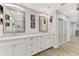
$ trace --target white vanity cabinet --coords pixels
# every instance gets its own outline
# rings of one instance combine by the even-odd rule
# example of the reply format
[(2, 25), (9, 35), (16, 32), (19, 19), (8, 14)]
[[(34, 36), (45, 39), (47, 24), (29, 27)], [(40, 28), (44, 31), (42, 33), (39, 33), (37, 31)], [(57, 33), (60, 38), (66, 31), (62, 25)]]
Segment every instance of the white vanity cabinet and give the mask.
[(43, 36), (38, 36), (34, 37), (31, 38), (27, 39), (26, 40), (26, 51), (27, 55), (33, 55), (39, 52), (44, 50), (44, 44), (45, 42), (43, 38), (41, 37)]
[(40, 40), (36, 37), (34, 37), (26, 39), (26, 55), (33, 55), (37, 53), (38, 51), (38, 44), (37, 46), (38, 43), (36, 42)]
[[(36, 54), (47, 49), (51, 47), (53, 47), (53, 35), (42, 35), (38, 36), (26, 37), (21, 38), (17, 37), (19, 38), (15, 38), (11, 40), (7, 40), (8, 38), (6, 40), (2, 41), (0, 41), (0, 57), (1, 55), (4, 56), (26, 56), (24, 55), (29, 56), (31, 56)], [(9, 37), (9, 39), (10, 39), (10, 38)]]
[(49, 44), (50, 44), (49, 41), (49, 39), (50, 41), (49, 36), (45, 36), (44, 38), (45, 44), (45, 49), (49, 48), (50, 47)]
[(39, 36), (33, 37), (26, 39), (26, 55), (33, 55), (42, 51), (51, 47), (53, 47), (52, 44), (53, 44), (52, 41), (53, 43), (53, 38), (51, 34), (51, 36), (49, 35), (45, 35), (43, 36)]
[(39, 52), (44, 50), (45, 48), (45, 40), (43, 36), (41, 36), (40, 35), (39, 40), (37, 43), (39, 44), (37, 44), (39, 48), (38, 47), (39, 51), (38, 49)]
[(25, 54), (25, 40), (22, 41), (15, 44), (14, 45), (14, 50), (15, 54), (13, 55), (18, 56), (24, 56)]
[(2, 46), (0, 44), (0, 57), (1, 55), (4, 56), (8, 56), (6, 55), (11, 56), (9, 55), (14, 56), (24, 56), (25, 54), (25, 40), (23, 39), (19, 40), (21, 39), (18, 40), (14, 39), (15, 40), (6, 41), (2, 43), (1, 42)]
[(45, 43), (45, 49), (47, 49), (54, 46), (52, 46), (53, 44), (53, 36), (52, 35), (48, 35), (43, 38)]
[(0, 56), (10, 56), (14, 55), (14, 53), (12, 45), (6, 45), (4, 46), (0, 46)]
[(49, 47), (53, 47), (54, 40), (54, 36), (53, 35), (49, 35), (49, 40), (48, 38), (49, 42)]

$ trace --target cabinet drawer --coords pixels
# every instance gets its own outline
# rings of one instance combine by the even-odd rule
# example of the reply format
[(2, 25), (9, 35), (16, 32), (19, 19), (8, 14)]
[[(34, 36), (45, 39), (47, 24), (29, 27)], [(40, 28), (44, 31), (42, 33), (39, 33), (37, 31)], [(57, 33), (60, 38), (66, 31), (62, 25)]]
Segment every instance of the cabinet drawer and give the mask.
[(28, 54), (26, 55), (33, 55), (37, 53), (38, 53), (38, 48), (36, 47), (31, 47), (29, 48), (28, 48), (26, 53)]
[(37, 38), (28, 38), (30, 39), (26, 39), (26, 43), (35, 43), (36, 39)]
[(38, 47), (37, 43), (38, 39), (36, 36), (34, 39), (33, 37), (31, 41), (31, 39), (27, 39), (26, 42), (26, 54), (29, 55), (33, 55), (37, 53), (38, 51)]
[(26, 42), (26, 46), (29, 47), (36, 46), (37, 42), (37, 38), (30, 38), (32, 39), (27, 39)]

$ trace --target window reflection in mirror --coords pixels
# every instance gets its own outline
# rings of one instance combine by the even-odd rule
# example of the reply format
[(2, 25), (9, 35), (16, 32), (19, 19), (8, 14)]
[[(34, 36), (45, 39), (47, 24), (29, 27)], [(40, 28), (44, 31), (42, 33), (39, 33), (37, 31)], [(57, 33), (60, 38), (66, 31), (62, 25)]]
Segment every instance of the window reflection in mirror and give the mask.
[(17, 8), (9, 6), (5, 6), (4, 9), (4, 33), (13, 33), (11, 32), (15, 33), (20, 32), (25, 32), (25, 16), (24, 18), (25, 14), (24, 11), (21, 10)]

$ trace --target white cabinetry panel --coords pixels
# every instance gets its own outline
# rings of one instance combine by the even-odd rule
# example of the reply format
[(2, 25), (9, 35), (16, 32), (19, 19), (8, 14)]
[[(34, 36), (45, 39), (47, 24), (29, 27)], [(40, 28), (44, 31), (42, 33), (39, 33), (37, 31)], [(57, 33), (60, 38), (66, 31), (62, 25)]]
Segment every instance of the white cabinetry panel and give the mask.
[(17, 43), (15, 46), (15, 55), (18, 56), (24, 56), (25, 54), (25, 42), (20, 42), (22, 43)]
[(26, 54), (29, 55), (33, 55), (40, 52), (53, 46), (53, 36), (51, 35), (47, 36), (49, 35), (45, 36), (39, 36), (26, 39)]
[(49, 48), (49, 37), (47, 36), (44, 37), (45, 43), (45, 49)]
[(13, 49), (12, 45), (8, 45), (4, 46), (1, 46), (0, 49), (0, 56), (12, 56), (13, 54)]
[[(11, 56), (15, 55), (16, 56), (20, 56), (25, 55), (25, 41), (23, 40), (14, 40), (12, 41), (11, 41), (3, 43), (3, 46), (0, 47), (0, 55), (7, 56), (7, 55), (10, 56), (11, 54)], [(2, 44), (2, 43), (1, 42), (1, 44)], [(5, 46), (5, 44), (6, 44), (6, 45)]]
[(51, 35), (47, 36), (44, 37), (45, 43), (45, 47), (46, 49), (52, 47), (53, 43), (53, 36)]
[(38, 44), (37, 43), (38, 47), (39, 51), (38, 49), (39, 52), (45, 49), (45, 41), (43, 37), (44, 36), (40, 36), (37, 42)]
[(26, 53), (27, 55), (31, 55), (35, 54), (36, 50), (36, 43), (37, 43), (35, 38), (28, 38), (30, 39), (26, 39)]
[(53, 35), (50, 35), (48, 41), (49, 39), (49, 47), (53, 47), (53, 42), (54, 38), (53, 40)]
[(17, 39), (18, 40), (13, 40), (7, 41), (9, 40), (1, 42), (0, 43), (0, 55), (5, 56), (21, 56), (28, 55), (26, 56), (34, 55), (40, 52), (53, 46), (53, 35), (45, 35), (43, 36), (38, 36), (26, 38), (22, 39), (24, 38), (19, 38), (19, 40)]

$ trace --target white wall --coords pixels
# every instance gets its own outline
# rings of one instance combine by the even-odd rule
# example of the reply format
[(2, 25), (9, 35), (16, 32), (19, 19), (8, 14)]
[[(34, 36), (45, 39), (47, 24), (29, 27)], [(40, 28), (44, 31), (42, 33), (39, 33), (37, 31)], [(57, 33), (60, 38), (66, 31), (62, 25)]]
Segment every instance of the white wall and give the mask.
[[(39, 32), (39, 15), (42, 13), (36, 12), (38, 11), (30, 10), (26, 9), (26, 19), (25, 17), (26, 21), (26, 34), (36, 34), (34, 33), (38, 34), (42, 32)], [(57, 32), (56, 25), (57, 27), (56, 23), (57, 25), (56, 16), (56, 11), (52, 12), (50, 15), (54, 16), (53, 17), (53, 22), (51, 24), (48, 18), (48, 32), (45, 33), (50, 33), (54, 34), (53, 40), (54, 38), (53, 45), (54, 47), (57, 43), (58, 42), (57, 38), (56, 34), (57, 36)], [(36, 16), (36, 28), (35, 29), (31, 29), (30, 26), (30, 15), (32, 14)], [(42, 34), (44, 34), (43, 32)]]
[(51, 14), (53, 17), (53, 22), (51, 24), (48, 20), (48, 31), (49, 33), (53, 33), (56, 34), (56, 11), (52, 12)]
[[(26, 9), (25, 22), (26, 20), (26, 32), (27, 34), (32, 33), (38, 33), (39, 31), (39, 13), (36, 12), (31, 10), (27, 11)], [(30, 17), (31, 13), (33, 16), (34, 14), (36, 19), (35, 20), (35, 29), (31, 29), (31, 23), (30, 25), (31, 22)]]
[[(45, 34), (43, 32), (39, 32), (39, 16), (40, 16), (40, 14), (44, 14), (44, 13), (40, 13), (41, 12), (35, 11), (35, 10), (31, 10), (32, 9), (24, 8), (25, 9), (25, 33), (16, 33), (16, 34), (13, 33), (9, 33), (9, 35), (13, 35), (13, 34), (17, 36), (17, 34), (27, 34), (28, 35), (28, 34), (39, 34), (39, 33)], [(50, 15), (53, 16), (53, 22), (52, 23), (50, 23), (48, 18), (48, 31), (46, 33), (48, 33), (49, 34), (50, 33), (54, 34), (54, 38), (53, 39), (55, 40), (53, 42), (55, 44), (57, 43), (57, 40), (56, 40), (57, 37), (56, 36), (57, 33), (56, 33), (58, 31), (56, 30), (56, 23), (58, 23), (56, 22), (56, 11), (55, 11), (48, 15), (48, 16)], [(31, 29), (31, 27), (30, 26), (32, 25), (30, 23), (31, 21), (30, 21), (30, 16), (32, 14), (32, 15), (35, 15), (35, 17), (36, 19), (35, 19), (35, 29)], [(5, 34), (7, 37), (8, 33), (7, 34)], [(45, 14), (46, 15), (46, 14)], [(4, 35), (4, 34), (3, 35)]]
[[(39, 32), (39, 18), (40, 14), (44, 14), (33, 10), (28, 9), (30, 10), (26, 9), (26, 14), (25, 18), (26, 22), (26, 32), (27, 34), (31, 34), (38, 33), (36, 34), (40, 33), (42, 32)], [(49, 14), (53, 16), (53, 22), (51, 24), (48, 19), (48, 32), (46, 33), (54, 33), (55, 35), (56, 28), (55, 30), (56, 25), (55, 23), (56, 23), (55, 19), (56, 21), (56, 12), (52, 12), (54, 13)], [(30, 16), (31, 14), (35, 15), (36, 18), (35, 23), (36, 24), (35, 29), (31, 29), (30, 26)]]
[[(39, 33), (43, 33), (44, 34), (43, 32), (39, 32), (39, 16), (40, 16), (40, 14), (44, 14), (44, 15), (47, 15), (45, 13), (42, 13), (28, 8), (24, 8), (25, 10), (24, 12), (25, 12), (25, 33), (24, 34), (39, 34)], [(53, 22), (51, 23), (49, 22), (49, 19), (48, 19), (48, 31), (46, 33), (52, 33), (52, 34), (56, 34), (56, 12), (55, 11), (50, 14), (48, 16), (50, 16), (50, 15), (53, 16)], [(30, 24), (31, 23), (30, 15), (35, 15), (35, 29), (31, 29), (31, 24)], [(14, 33), (9, 33), (9, 35), (15, 34)], [(16, 33), (16, 36), (17, 34), (21, 34), (21, 33)], [(8, 33), (7, 33), (8, 36)], [(23, 34), (23, 33), (22, 34)]]

